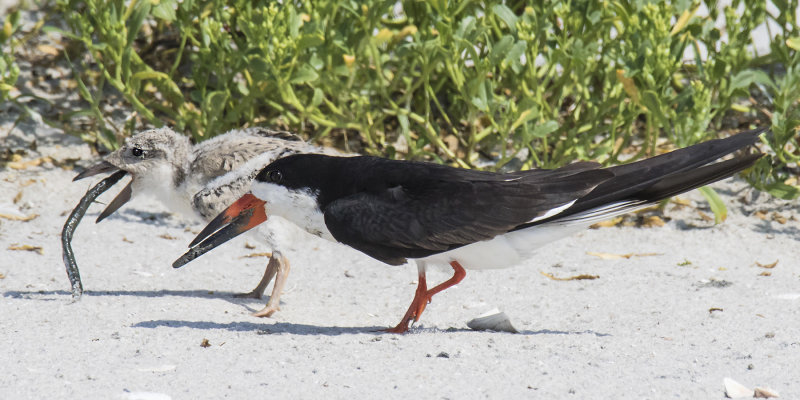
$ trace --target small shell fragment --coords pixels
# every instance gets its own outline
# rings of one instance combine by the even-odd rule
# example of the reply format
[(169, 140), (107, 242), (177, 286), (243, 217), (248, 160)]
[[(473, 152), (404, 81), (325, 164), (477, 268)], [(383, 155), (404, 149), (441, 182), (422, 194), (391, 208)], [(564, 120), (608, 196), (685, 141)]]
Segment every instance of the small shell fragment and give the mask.
[(754, 393), (753, 397), (758, 398), (776, 398), (780, 397), (778, 393), (775, 391), (769, 388), (761, 387), (755, 387), (754, 389)]
[(128, 400), (170, 400), (173, 398), (168, 395), (163, 393), (153, 392), (125, 392), (122, 396)]
[(169, 364), (165, 364), (165, 365), (149, 367), (139, 368), (138, 371), (143, 372), (166, 372), (176, 370), (177, 366)]
[(752, 398), (754, 395), (754, 391), (737, 382), (730, 378), (724, 378), (725, 393), (726, 397), (734, 399), (747, 397)]
[(469, 328), (478, 331), (482, 331), (486, 330), (502, 332), (519, 333), (513, 326), (508, 316), (504, 313), (495, 308), (468, 322), (467, 324)]

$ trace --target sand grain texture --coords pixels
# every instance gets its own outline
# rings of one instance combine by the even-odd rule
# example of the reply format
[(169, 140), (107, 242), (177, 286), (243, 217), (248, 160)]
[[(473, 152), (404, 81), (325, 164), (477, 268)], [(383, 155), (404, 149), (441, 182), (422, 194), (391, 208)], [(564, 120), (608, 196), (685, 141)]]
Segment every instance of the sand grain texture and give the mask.
[[(715, 186), (730, 207), (728, 221), (711, 227), (694, 208), (668, 205), (663, 228), (614, 227), (589, 230), (551, 245), (525, 264), (507, 270), (470, 272), (460, 285), (435, 297), (419, 325), (403, 336), (374, 332), (396, 324), (413, 296), (416, 275), (414, 267), (388, 267), (357, 253), (309, 236), (289, 254), (293, 266), (280, 312), (265, 320), (248, 315), (263, 306), (265, 300), (235, 299), (231, 294), (252, 289), (263, 271), (265, 259), (242, 256), (271, 250), (260, 245), (246, 247), (246, 238), (236, 239), (177, 271), (169, 267), (202, 226), (185, 223), (149, 199), (136, 199), (99, 225), (93, 222), (103, 205), (93, 205), (77, 230), (73, 244), (86, 292), (81, 300), (72, 304), (59, 241), (64, 218), (94, 181), (70, 182), (75, 173), (45, 162), (22, 170), (0, 169), (0, 204), (26, 215), (40, 214), (29, 221), (0, 219), (0, 314), (2, 318), (0, 333), (0, 398), (41, 398), (243, 398), (251, 396), (274, 398), (405, 398), (416, 395), (425, 398), (724, 398), (723, 377), (775, 389), (785, 398), (795, 398), (800, 390), (795, 368), (800, 359), (800, 286), (797, 251), (800, 235), (795, 202), (782, 202), (755, 195), (741, 182), (729, 180)], [(466, 322), (496, 307), (507, 314), (520, 334), (471, 331)], [(26, 159), (68, 153), (80, 156), (83, 166), (95, 161), (83, 144), (72, 141), (66, 147), (50, 146), (26, 154)], [(539, 272), (560, 276), (599, 275), (597, 280), (554, 281)], [(596, 254), (649, 254), (645, 257), (597, 258)], [(42, 253), (6, 249), (26, 245), (42, 247)], [(122, 187), (123, 181), (99, 199), (107, 203)], [(703, 206), (700, 194), (681, 196)], [(430, 280), (447, 278), (434, 270)], [(772, 269), (757, 267), (777, 261)]]

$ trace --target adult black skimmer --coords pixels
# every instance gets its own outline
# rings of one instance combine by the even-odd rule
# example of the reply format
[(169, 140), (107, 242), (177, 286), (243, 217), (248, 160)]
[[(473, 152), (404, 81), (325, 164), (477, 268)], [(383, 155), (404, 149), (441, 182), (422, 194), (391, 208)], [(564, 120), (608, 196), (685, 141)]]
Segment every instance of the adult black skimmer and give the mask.
[[(311, 233), (349, 246), (387, 264), (400, 265), (411, 259), (416, 260), (419, 276), (418, 286), (412, 303), (400, 322), (390, 332), (405, 332), (413, 321), (417, 321), (433, 295), (461, 281), (467, 269), (484, 269), (508, 267), (530, 257), (538, 247), (587, 227), (595, 222), (651, 205), (661, 200), (730, 176), (752, 165), (763, 154), (744, 154), (720, 161), (724, 156), (754, 144), (764, 129), (760, 129), (710, 141), (630, 164), (604, 168), (593, 162), (581, 162), (552, 170), (531, 170), (504, 174), (453, 168), (429, 163), (389, 160), (373, 157), (340, 158), (323, 155), (293, 155), (276, 160), (261, 170), (252, 184), (252, 194), (247, 194), (209, 223), (190, 245), (191, 249), (172, 265), (177, 268), (233, 237), (276, 215), (285, 218)], [(425, 278), (426, 264), (449, 264), (454, 272), (452, 278), (428, 290)]]
[[(150, 194), (174, 212), (187, 217), (196, 217), (208, 222), (237, 199), (249, 191), (252, 179), (264, 165), (285, 155), (307, 152), (325, 152), (330, 154), (331, 150), (311, 145), (291, 133), (263, 128), (253, 128), (231, 131), (193, 146), (187, 137), (165, 128), (144, 131), (127, 139), (122, 147), (108, 155), (104, 160), (77, 175), (74, 181), (101, 173), (121, 170), (130, 173), (133, 178), (97, 218), (97, 223), (112, 214), (135, 195)], [(290, 269), (288, 260), (279, 249), (282, 243), (281, 234), (293, 227), (285, 221), (278, 220), (275, 225), (266, 227), (267, 233), (264, 237), (274, 250), (263, 276), (255, 290), (238, 296), (260, 298), (274, 276), (276, 281), (270, 298), (265, 308), (253, 314), (259, 316), (269, 316), (278, 310), (280, 296)]]

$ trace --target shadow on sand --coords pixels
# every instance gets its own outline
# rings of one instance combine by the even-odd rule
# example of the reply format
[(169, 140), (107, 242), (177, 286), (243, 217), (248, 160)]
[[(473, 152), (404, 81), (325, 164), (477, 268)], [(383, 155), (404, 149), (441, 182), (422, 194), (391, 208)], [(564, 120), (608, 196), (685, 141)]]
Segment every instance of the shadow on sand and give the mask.
[[(232, 331), (251, 331), (262, 335), (285, 333), (300, 335), (321, 335), (334, 336), (346, 334), (385, 334), (382, 330), (388, 328), (383, 326), (357, 327), (323, 326), (278, 322), (270, 322), (266, 319), (265, 323), (245, 322), (236, 322), (222, 323), (206, 321), (152, 320), (135, 323), (132, 327), (153, 329), (158, 327), (187, 328), (206, 330), (221, 329)], [(85, 291), (83, 296), (94, 297), (108, 296), (112, 297), (131, 296), (149, 298), (166, 297), (171, 296), (196, 298), (221, 299), (245, 308), (252, 312), (257, 310), (250, 308), (246, 303), (254, 301), (267, 301), (268, 295), (260, 300), (249, 298), (236, 298), (234, 292), (227, 292), (199, 290), (114, 290), (110, 291)], [(3, 292), (2, 297), (41, 301), (71, 301), (71, 292), (64, 290), (52, 290), (50, 291), (9, 291)], [(540, 335), (593, 335), (597, 337), (605, 337), (613, 335), (590, 330), (578, 331), (565, 331), (545, 329), (535, 331), (523, 330), (516, 334), (504, 332), (489, 332), (493, 334), (503, 334), (527, 336)], [(413, 334), (422, 333), (468, 333), (477, 334), (480, 332), (467, 328), (453, 328), (445, 329), (431, 328), (423, 326), (411, 327), (409, 333)]]
[(286, 333), (298, 335), (318, 335), (335, 336), (347, 334), (384, 334), (380, 331), (385, 327), (371, 326), (373, 327), (356, 327), (322, 326), (281, 322), (268, 323), (236, 322), (223, 323), (208, 321), (157, 320), (145, 321), (130, 325), (135, 328), (150, 328), (150, 329), (162, 327), (179, 328), (188, 328), (204, 330), (215, 330), (220, 329), (239, 332), (254, 332), (257, 334), (264, 335)]
[[(237, 293), (230, 292), (199, 290), (113, 290), (105, 291), (85, 290), (83, 296), (91, 297), (109, 296), (114, 297), (125, 296), (148, 297), (165, 297), (170, 296), (200, 298), (215, 298), (235, 300), (242, 300), (234, 297)], [(58, 298), (41, 298), (38, 296), (58, 296), (71, 297), (71, 292), (64, 290), (40, 290), (38, 291), (7, 291), (3, 292), (3, 297), (30, 299), (34, 296), (36, 296), (35, 300), (48, 301), (61, 300)], [(268, 299), (267, 295), (264, 299)]]
[[(299, 335), (319, 335), (336, 336), (346, 334), (370, 334), (374, 335), (389, 334), (383, 331), (386, 327), (378, 326), (360, 327), (321, 326), (315, 325), (299, 324), (283, 322), (267, 323), (238, 322), (222, 323), (206, 321), (156, 320), (140, 322), (131, 326), (142, 328), (156, 328), (163, 327), (200, 329), (204, 330), (221, 329), (232, 331), (250, 331), (264, 335), (285, 333)], [(608, 337), (613, 335), (606, 333), (601, 333), (590, 330), (580, 331), (560, 331), (543, 329), (538, 331), (522, 331), (517, 334), (522, 336), (543, 335), (593, 335), (597, 337)], [(461, 333), (478, 334), (481, 333), (467, 328), (451, 328), (444, 330), (433, 328), (428, 328), (424, 327), (412, 327), (408, 334), (433, 333), (447, 334), (452, 333)], [(494, 334), (516, 335), (508, 332), (486, 332)]]

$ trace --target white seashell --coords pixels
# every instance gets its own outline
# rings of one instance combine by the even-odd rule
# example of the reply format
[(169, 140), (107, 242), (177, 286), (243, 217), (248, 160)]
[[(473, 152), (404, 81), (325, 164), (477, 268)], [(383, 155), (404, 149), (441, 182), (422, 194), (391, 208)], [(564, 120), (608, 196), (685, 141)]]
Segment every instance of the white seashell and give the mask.
[(737, 382), (730, 378), (724, 378), (725, 394), (728, 397), (733, 399), (740, 398), (750, 397), (751, 399), (754, 395), (754, 391)]
[(519, 333), (513, 326), (507, 315), (495, 308), (468, 322), (467, 324), (469, 328), (478, 331), (488, 330), (502, 332)]
[(123, 398), (130, 400), (172, 400), (171, 396), (163, 393), (153, 392), (128, 392), (123, 394)]
[(761, 387), (755, 387), (753, 397), (758, 398), (776, 398), (780, 397), (778, 393), (775, 391), (769, 388)]
[(156, 366), (143, 368), (139, 368), (138, 371), (143, 372), (166, 372), (175, 370), (177, 366), (176, 365), (166, 364), (167, 365)]

